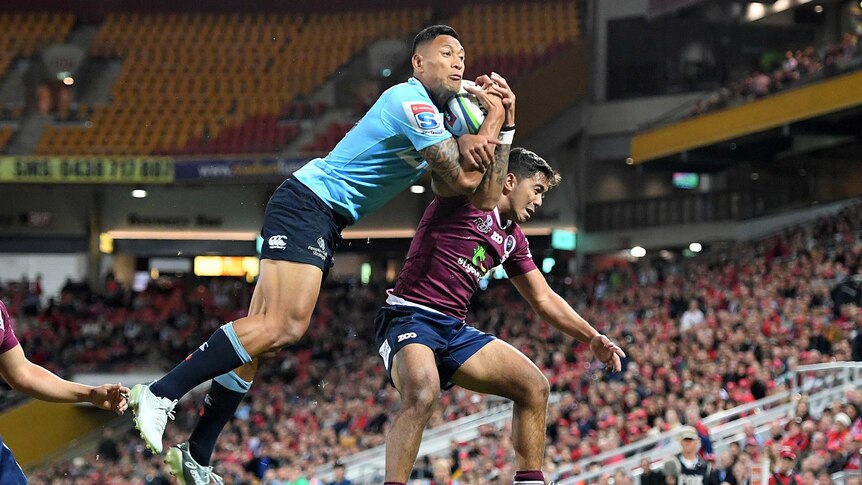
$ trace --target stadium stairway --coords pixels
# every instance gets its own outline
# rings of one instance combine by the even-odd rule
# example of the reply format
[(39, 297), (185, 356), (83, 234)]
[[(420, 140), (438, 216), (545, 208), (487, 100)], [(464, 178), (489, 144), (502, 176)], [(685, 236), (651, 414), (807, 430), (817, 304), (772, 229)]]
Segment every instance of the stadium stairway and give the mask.
[(25, 102), (25, 95), (24, 78), (30, 66), (30, 59), (18, 59), (10, 65), (0, 81), (0, 105), (4, 106), (12, 104), (23, 106)]
[(79, 25), (72, 30), (66, 40), (66, 43), (74, 45), (78, 47), (84, 52), (89, 52), (92, 45), (98, 34), (99, 28), (98, 26), (88, 25)]
[(113, 86), (122, 71), (123, 64), (122, 60), (101, 58), (90, 58), (85, 65), (79, 77), (82, 77), (82, 85), (87, 87), (77, 91), (76, 101), (79, 105), (82, 104), (89, 106), (98, 105), (105, 105), (109, 103)]
[(52, 125), (54, 120), (52, 114), (43, 114), (33, 113), (26, 116), (20, 125), (19, 129), (7, 148), (6, 153), (10, 155), (27, 155), (32, 154), (46, 128)]

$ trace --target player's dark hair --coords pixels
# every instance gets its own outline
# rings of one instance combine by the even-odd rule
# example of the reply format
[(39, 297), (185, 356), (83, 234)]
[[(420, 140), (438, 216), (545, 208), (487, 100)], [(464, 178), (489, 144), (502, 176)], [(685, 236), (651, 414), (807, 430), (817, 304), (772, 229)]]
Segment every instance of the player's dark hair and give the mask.
[(412, 47), (412, 53), (415, 54), (418, 47), (422, 44), (433, 40), (439, 36), (444, 35), (451, 36), (460, 41), (460, 38), (457, 32), (450, 26), (439, 24), (441, 25), (435, 25), (429, 26), (423, 29), (415, 36)]
[(533, 152), (524, 148), (519, 147), (515, 147), (510, 150), (509, 157), (508, 172), (512, 173), (520, 180), (532, 177), (538, 174), (542, 174), (546, 179), (550, 189), (559, 184), (561, 180), (560, 174), (549, 165), (548, 162)]

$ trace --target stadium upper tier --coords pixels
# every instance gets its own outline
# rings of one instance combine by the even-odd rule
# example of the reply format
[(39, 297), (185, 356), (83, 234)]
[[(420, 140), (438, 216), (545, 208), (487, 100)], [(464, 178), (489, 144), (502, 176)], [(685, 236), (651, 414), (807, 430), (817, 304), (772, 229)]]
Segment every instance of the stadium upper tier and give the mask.
[(37, 148), (37, 154), (80, 154), (87, 153), (120, 154), (183, 153), (205, 140), (218, 144), (223, 133), (251, 125), (241, 147), (224, 143), (223, 152), (271, 151), (295, 133), (291, 126), (276, 126), (277, 117), (297, 96), (310, 94), (347, 61), (374, 40), (387, 37), (406, 38), (426, 21), (430, 14), (429, 10), (390, 10), (374, 12), (298, 15), (119, 14), (109, 16), (102, 26), (92, 48), (92, 56), (123, 58), (123, 68), (114, 86), (110, 105), (95, 108), (90, 127), (53, 128), (46, 131)]
[(0, 78), (4, 75), (14, 59), (20, 56), (28, 57), (38, 52), (39, 49), (56, 42), (62, 42), (67, 36), (71, 29), (75, 18), (70, 14), (26, 13), (0, 15), (0, 67)]
[(471, 78), (496, 70), (511, 80), (530, 70), (547, 58), (557, 53), (561, 47), (571, 43), (579, 37), (579, 21), (575, 2), (554, 2), (550, 3), (495, 4), (466, 6), (450, 19), (449, 24), (458, 31), (467, 54), (466, 77)]
[[(107, 155), (235, 153), (263, 153), (279, 151), (300, 134), (299, 126), (284, 115), (300, 100), (313, 94), (348, 62), (380, 38), (406, 39), (432, 21), (450, 22), (460, 33), (468, 52), (467, 77), (495, 70), (512, 79), (531, 70), (579, 37), (578, 18), (574, 2), (537, 2), (520, 4), (464, 6), (448, 19), (433, 15), (432, 9), (398, 9), (339, 13), (285, 14), (163, 14), (128, 13), (110, 14), (101, 25), (89, 54), (91, 58), (122, 60), (122, 65), (107, 105), (79, 106), (76, 113), (90, 116), (87, 126), (48, 126), (34, 151), (39, 155), (103, 154)], [(344, 130), (320, 126), (318, 136), (303, 148), (310, 151), (328, 150), (334, 143), (331, 134)]]
[[(0, 81), (4, 77), (15, 59), (21, 57), (31, 57), (41, 49), (53, 43), (62, 42), (68, 35), (74, 22), (74, 16), (69, 14), (23, 13), (0, 15), (0, 61)], [(0, 153), (5, 148), (15, 131), (12, 127), (0, 126)], [(20, 117), (23, 112), (23, 106), (13, 106), (3, 109), (16, 117)]]

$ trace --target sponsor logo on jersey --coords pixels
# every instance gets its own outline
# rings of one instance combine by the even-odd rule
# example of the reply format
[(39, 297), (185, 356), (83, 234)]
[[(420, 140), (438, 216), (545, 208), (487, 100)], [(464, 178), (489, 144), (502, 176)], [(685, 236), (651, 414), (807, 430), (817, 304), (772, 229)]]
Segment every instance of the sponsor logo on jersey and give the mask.
[(268, 238), (269, 249), (277, 249), (284, 250), (286, 246), (286, 241), (287, 236), (283, 235), (275, 235)]
[(469, 259), (460, 256), (457, 261), (459, 265), (469, 274), (475, 277), (477, 280), (482, 278), (487, 273), (489, 269), (485, 267), (485, 262), (487, 258), (487, 250), (483, 245), (478, 245), (473, 251), (473, 256)]
[(503, 242), (503, 237), (498, 232), (494, 231), (494, 232), (490, 237), (492, 241), (498, 244), (502, 244)]
[(309, 245), (307, 249), (315, 256), (325, 261), (327, 257), (327, 254), (325, 241), (321, 236), (317, 240), (317, 246)]
[(480, 233), (485, 234), (490, 233), (493, 227), (493, 221), (492, 216), (493, 215), (489, 214), (484, 217), (480, 217), (474, 220), (473, 222)]
[(442, 120), (442, 115), (433, 105), (423, 102), (404, 102), (403, 107), (408, 119), (412, 126), (427, 135), (431, 135), (442, 134), (444, 130)]

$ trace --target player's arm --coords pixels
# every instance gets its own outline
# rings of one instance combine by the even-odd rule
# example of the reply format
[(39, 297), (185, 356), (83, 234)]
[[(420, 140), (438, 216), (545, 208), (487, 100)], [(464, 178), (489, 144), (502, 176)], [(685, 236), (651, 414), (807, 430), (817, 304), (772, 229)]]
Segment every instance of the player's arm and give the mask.
[(519, 292), (542, 318), (563, 332), (584, 343), (588, 343), (593, 352), (599, 360), (611, 366), (614, 371), (619, 371), (621, 367), (620, 357), (625, 357), (625, 353), (605, 336), (601, 334), (574, 310), (564, 299), (551, 289), (539, 270), (535, 269), (525, 274), (512, 277), (511, 281)]
[(482, 75), (477, 80), (477, 84), (500, 97), (504, 110), (504, 123), (500, 136), (501, 144), (496, 147), (494, 164), (486, 172), (480, 184), (470, 198), (473, 205), (482, 210), (489, 211), (494, 209), (497, 205), (503, 190), (503, 183), (508, 172), (508, 161), (515, 125), (515, 107), (516, 97), (505, 79), (496, 73), (492, 73), (490, 77)]
[(456, 138), (450, 137), (419, 151), (423, 159), (427, 161), (432, 172), (432, 187), (437, 195), (444, 197), (471, 194), (476, 191), (489, 167), (496, 163), (495, 147), (500, 144), (498, 137), (505, 118), (505, 111), (499, 96), (480, 89), (472, 91), (489, 111), (477, 135), (466, 135)]
[(103, 409), (114, 411), (120, 414), (126, 409), (127, 403), (124, 395), (128, 393), (129, 389), (117, 384), (107, 384), (95, 387), (64, 380), (46, 369), (29, 361), (24, 354), (20, 344), (0, 355), (0, 375), (14, 389), (40, 400), (52, 402), (89, 402)]

